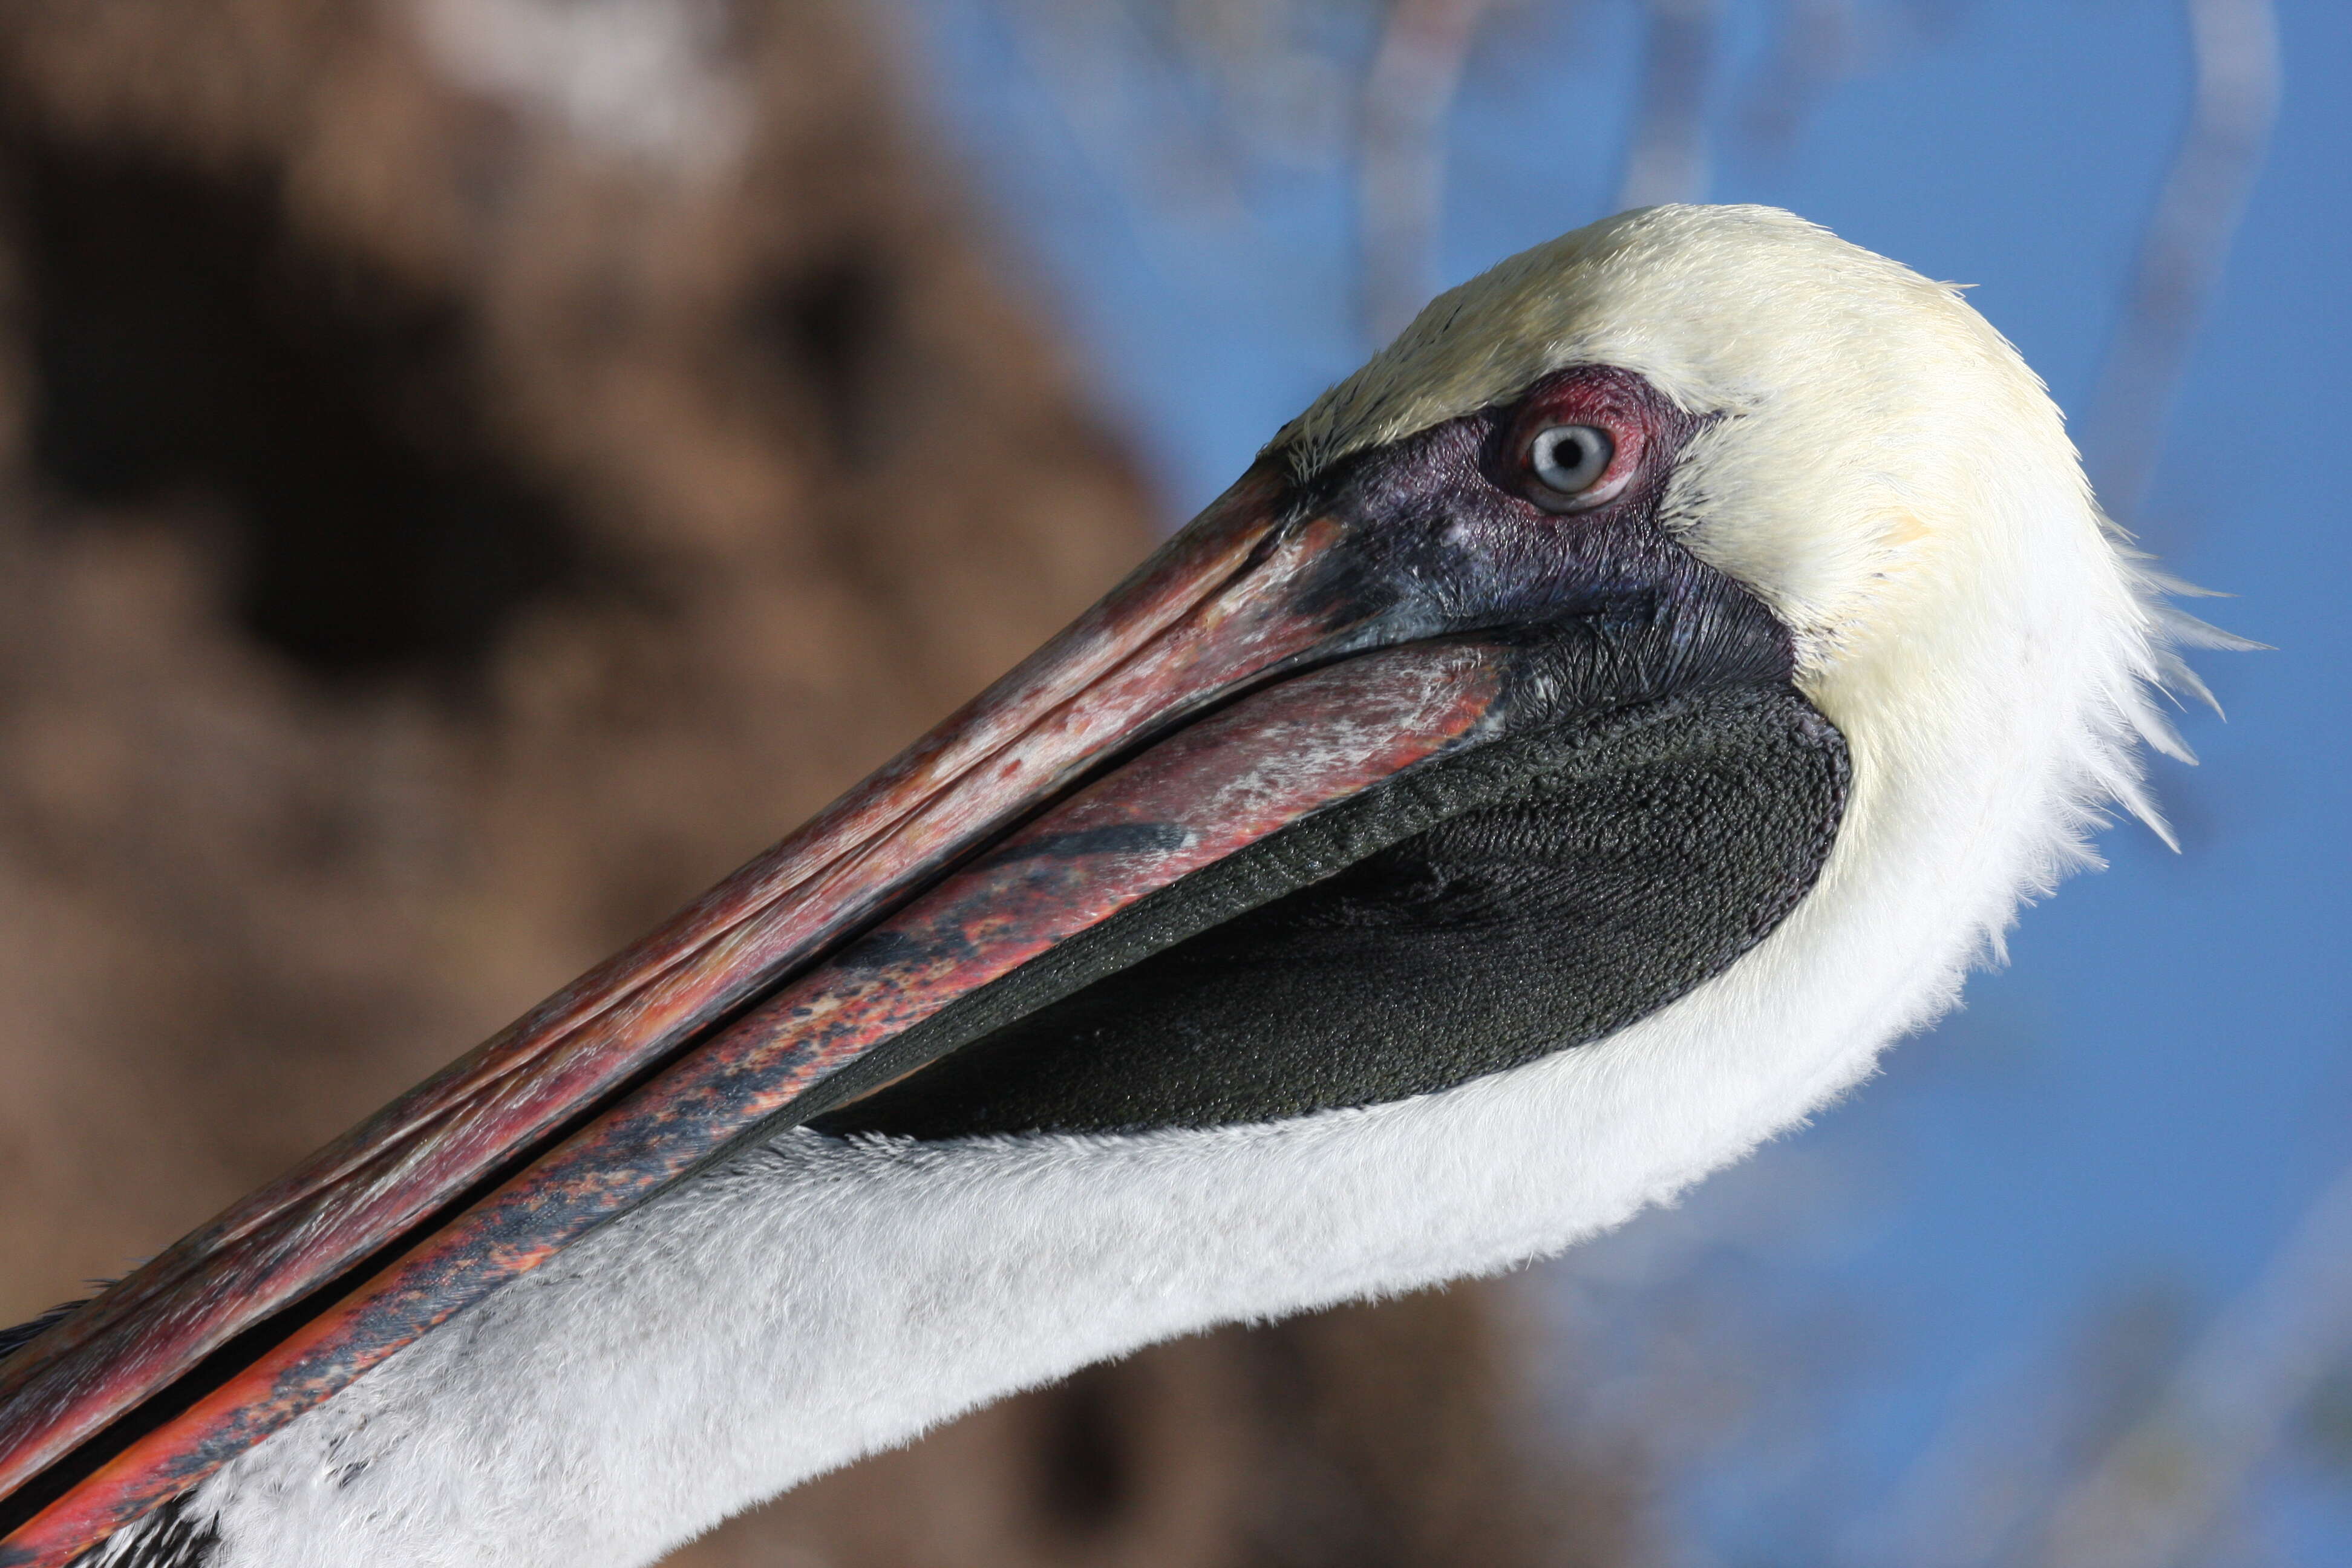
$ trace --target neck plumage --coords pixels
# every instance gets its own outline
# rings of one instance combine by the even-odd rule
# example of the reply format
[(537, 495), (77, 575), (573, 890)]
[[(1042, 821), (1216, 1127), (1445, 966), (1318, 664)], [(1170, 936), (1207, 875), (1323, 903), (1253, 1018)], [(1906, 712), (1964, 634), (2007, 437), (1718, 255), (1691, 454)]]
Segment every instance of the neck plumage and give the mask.
[[(1853, 801), (1819, 887), (1777, 931), (1720, 976), (1608, 1039), (1433, 1095), (1265, 1125), (1108, 1137), (1042, 1136), (928, 1143), (836, 1140), (799, 1129), (602, 1230), (393, 1360), (218, 1473), (179, 1510), (205, 1568), (352, 1568), (378, 1563), (562, 1568), (643, 1563), (739, 1510), (990, 1400), (1187, 1331), (1503, 1268), (1611, 1226), (1748, 1151), (1863, 1076), (1885, 1041), (1947, 1005), (1968, 962), (2026, 891), (2059, 868), (2095, 795), (2124, 777), (2125, 698), (2151, 656), (2146, 636), (2101, 664), (2045, 621), (2005, 647), (1926, 648), (1930, 664), (1986, 673), (1936, 718), (1852, 690), (1816, 697), (1853, 746)], [(99, 1561), (140, 1563), (152, 1531), (120, 1535)], [(2003, 628), (1957, 616), (1953, 636), (2000, 637)]]

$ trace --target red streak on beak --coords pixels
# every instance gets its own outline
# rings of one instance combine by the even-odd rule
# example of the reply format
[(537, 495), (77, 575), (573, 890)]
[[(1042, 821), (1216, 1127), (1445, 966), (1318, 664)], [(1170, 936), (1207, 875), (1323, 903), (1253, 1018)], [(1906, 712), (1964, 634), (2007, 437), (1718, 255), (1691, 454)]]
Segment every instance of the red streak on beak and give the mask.
[[(1184, 828), (1183, 847), (1147, 855), (1019, 858), (1010, 843), (926, 893), (944, 871), (1068, 787), (1087, 770), (1348, 629), (1302, 605), (1302, 588), (1339, 532), (1326, 521), (1284, 526), (1276, 476), (1255, 469), (1086, 616), (841, 801), (667, 923), (301, 1164), (176, 1244), (0, 1365), (0, 1517), (21, 1522), (0, 1544), (0, 1564), (59, 1563), (203, 1476), (484, 1293), (726, 1150), (833, 1070), (1067, 935), (1296, 817), (1464, 739), (1491, 702), (1500, 676), (1475, 648), (1393, 650), (1279, 684), (1145, 751), (1106, 780), (1053, 808), (1024, 836), (1126, 822)], [(401, 1258), (208, 1391), (179, 1381), (227, 1342), (396, 1246)], [(887, 931), (940, 954), (929, 969), (810, 964), (901, 904)], [(84, 1477), (49, 1468), (97, 1438), (75, 1468), (99, 1463), (109, 1426), (157, 1395), (195, 1402)], [(427, 1218), (520, 1163), (522, 1173), (433, 1233)], [(782, 983), (788, 988), (714, 1035), (713, 1025)]]
[(1316, 629), (1270, 609), (1311, 550), (1275, 539), (1268, 510), (1279, 492), (1273, 477), (1253, 472), (1073, 626), (806, 826), (742, 868), (649, 936), (573, 983), (501, 1033), (121, 1281), (0, 1366), (0, 1499), (227, 1341), (352, 1266), (685, 1043), (694, 1032), (878, 912), (958, 849), (1010, 823), (1117, 744), (1170, 717), (1171, 694), (1206, 698), (1313, 642)]
[(192, 1485), (408, 1343), (594, 1227), (758, 1135), (765, 1122), (829, 1074), (1078, 932), (1311, 812), (1475, 738), (1504, 682), (1501, 657), (1478, 646), (1424, 645), (1373, 654), (1277, 685), (1181, 732), (1061, 804), (971, 867), (924, 893), (865, 940), (770, 998), (170, 1423), (149, 1434), (0, 1544), (0, 1566), (60, 1564)]

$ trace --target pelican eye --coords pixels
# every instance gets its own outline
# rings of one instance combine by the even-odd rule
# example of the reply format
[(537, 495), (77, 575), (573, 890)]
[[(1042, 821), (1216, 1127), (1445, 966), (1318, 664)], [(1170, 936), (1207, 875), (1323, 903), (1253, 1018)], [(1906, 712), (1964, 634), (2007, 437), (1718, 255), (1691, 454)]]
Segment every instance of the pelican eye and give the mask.
[(1550, 509), (1564, 510), (1575, 505), (1594, 504), (1607, 497), (1591, 493), (1609, 469), (1617, 447), (1611, 434), (1602, 428), (1591, 425), (1564, 424), (1543, 427), (1528, 441), (1526, 458), (1528, 468), (1541, 492), (1533, 499)]

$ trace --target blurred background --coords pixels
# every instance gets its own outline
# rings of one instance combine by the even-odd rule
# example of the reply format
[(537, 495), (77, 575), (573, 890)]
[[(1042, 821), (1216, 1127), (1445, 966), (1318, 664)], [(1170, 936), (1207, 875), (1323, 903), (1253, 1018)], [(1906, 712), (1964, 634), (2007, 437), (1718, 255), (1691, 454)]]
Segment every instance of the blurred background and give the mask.
[(2352, 573), (2337, 476), (2352, 352), (2352, 7), (2317, 0), (13, 0), (0, 26), (0, 1315), (23, 1318), (156, 1248), (497, 1026), (774, 837), (1023, 653), (1237, 473), (1274, 428), (1444, 288), (1514, 250), (1626, 205), (1690, 198), (1782, 204), (1971, 294), (2051, 382), (2110, 508), (2182, 579), (2239, 596), (2192, 607), (2277, 651), (2199, 659), (2230, 718), (2183, 716), (2205, 765), (2156, 772), (2182, 852), (2125, 823), (2104, 837), (2113, 867), (2021, 918), (2008, 966), (1972, 982), (1966, 1012), (1891, 1053), (1880, 1079), (1669, 1211), (1511, 1279), (1165, 1346), (994, 1409), (799, 1492), (679, 1553), (679, 1564), (1585, 1565), (1621, 1568), (2337, 1568), (2352, 1560), (2352, 994), (2344, 587)]

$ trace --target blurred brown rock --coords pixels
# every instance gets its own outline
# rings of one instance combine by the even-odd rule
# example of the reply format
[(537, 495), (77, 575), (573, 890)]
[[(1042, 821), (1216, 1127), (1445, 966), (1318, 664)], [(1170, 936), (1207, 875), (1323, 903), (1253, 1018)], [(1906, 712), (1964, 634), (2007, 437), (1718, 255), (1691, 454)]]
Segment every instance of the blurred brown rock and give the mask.
[[(650, 923), (882, 759), (1080, 607), (1141, 552), (1147, 509), (1131, 469), (907, 129), (895, 82), (855, 15), (807, 0), (17, 0), (0, 15), (0, 1321), (24, 1316), (160, 1247)], [(1495, 1298), (1472, 1289), (1163, 1347), (999, 1407), (793, 1495), (679, 1554), (694, 1563), (1417, 1563), (1622, 1561), (1631, 1505), (1618, 1477), (1538, 1471), (1522, 1447)]]

